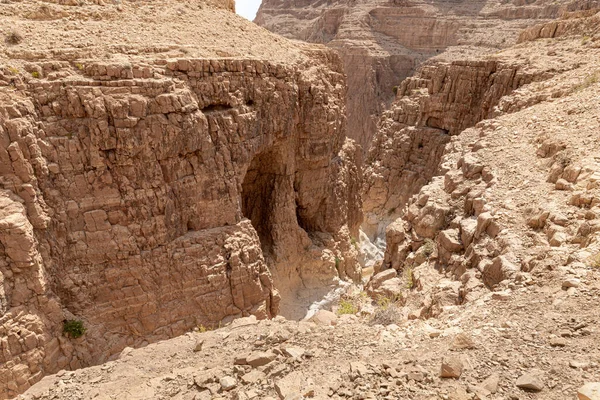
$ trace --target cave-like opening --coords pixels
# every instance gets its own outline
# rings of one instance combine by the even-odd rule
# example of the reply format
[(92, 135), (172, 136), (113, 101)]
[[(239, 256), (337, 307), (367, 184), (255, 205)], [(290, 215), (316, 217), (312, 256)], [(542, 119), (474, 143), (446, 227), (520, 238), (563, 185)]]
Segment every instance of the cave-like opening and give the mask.
[(280, 163), (274, 151), (267, 151), (254, 157), (245, 175), (242, 185), (242, 212), (244, 216), (250, 220), (258, 234), (263, 252), (267, 254), (272, 252), (275, 239), (273, 235), (276, 215), (275, 214), (277, 203), (278, 179), (281, 179), (280, 167)]

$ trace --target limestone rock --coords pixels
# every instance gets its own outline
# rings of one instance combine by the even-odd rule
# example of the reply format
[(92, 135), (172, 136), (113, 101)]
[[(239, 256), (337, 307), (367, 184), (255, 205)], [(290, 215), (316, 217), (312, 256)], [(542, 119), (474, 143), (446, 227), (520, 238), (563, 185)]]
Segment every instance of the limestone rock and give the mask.
[(267, 376), (262, 372), (257, 370), (253, 370), (243, 375), (241, 378), (242, 381), (247, 384), (251, 384), (259, 381), (265, 378)]
[(265, 365), (271, 362), (277, 357), (275, 353), (270, 351), (266, 352), (255, 352), (247, 356), (245, 360), (247, 364), (255, 368)]
[(439, 233), (438, 239), (440, 243), (441, 247), (452, 253), (461, 251), (464, 248), (460, 240), (459, 235), (458, 229), (454, 229), (452, 230), (446, 230)]
[(337, 315), (330, 311), (324, 310), (318, 310), (310, 319), (310, 321), (315, 323), (318, 325), (323, 325), (328, 326), (337, 324), (337, 319), (338, 319)]
[(397, 271), (394, 269), (387, 269), (373, 276), (370, 281), (370, 285), (375, 289), (379, 287), (382, 283), (390, 279), (397, 277)]
[[(280, 398), (280, 399), (295, 398), (301, 399), (306, 394), (311, 394), (313, 390), (311, 382), (306, 380), (302, 373), (299, 371), (293, 371), (285, 377), (276, 381), (275, 382), (275, 389)], [(299, 396), (297, 397), (291, 397), (293, 396)]]
[(500, 376), (497, 374), (492, 374), (482, 382), (481, 386), (488, 391), (493, 394), (495, 394), (498, 390), (498, 388), (500, 380)]
[(568, 289), (572, 287), (574, 288), (578, 288), (581, 284), (581, 280), (577, 278), (567, 278), (569, 279), (565, 279), (562, 283), (562, 288), (564, 289)]
[(366, 365), (361, 362), (351, 362), (350, 365), (350, 371), (355, 373), (359, 375), (360, 376), (366, 376), (368, 373), (368, 369)]
[(237, 386), (237, 382), (235, 378), (230, 376), (228, 376), (220, 378), (219, 383), (223, 391), (229, 391), (233, 389)]
[(452, 344), (452, 348), (457, 349), (472, 349), (476, 347), (475, 343), (472, 338), (468, 335), (464, 333), (458, 333), (454, 338)]
[(567, 341), (565, 338), (559, 337), (555, 337), (550, 339), (550, 345), (554, 347), (563, 347), (567, 345)]
[[(346, 138), (346, 87), (342, 61), (328, 49), (283, 40), (232, 13), (233, 0), (164, 1), (135, 3), (119, 0), (120, 12), (112, 2), (61, 0), (42, 5), (30, 1), (2, 4), (2, 26), (18, 26), (35, 17), (22, 51), (6, 56), (4, 36), (0, 41), (0, 188), (0, 336), (12, 338), (0, 344), (0, 381), (18, 383), (0, 386), (0, 398), (14, 397), (45, 376), (63, 369), (75, 369), (105, 361), (128, 346), (133, 348), (181, 335), (194, 329), (211, 330), (242, 317), (270, 318), (280, 312), (293, 317), (294, 310), (280, 308), (281, 293), (295, 301), (300, 289), (319, 287), (335, 278), (359, 280), (358, 251), (350, 244), (362, 219), (360, 192), (360, 148)], [(76, 342), (61, 335), (63, 319), (83, 320), (88, 332)], [(66, 41), (54, 40), (64, 33), (63, 19), (77, 26), (78, 33)], [(273, 282), (273, 269), (293, 282)], [(139, 18), (148, 18), (152, 23), (141, 23)]]
[[(382, 111), (380, 104), (404, 93), (398, 85), (423, 61), (441, 53), (448, 53), (448, 58), (452, 59), (467, 47), (471, 55), (483, 52), (489, 47), (502, 48), (516, 41), (525, 23), (529, 25), (540, 20), (528, 21), (533, 14), (545, 18), (557, 18), (562, 10), (549, 2), (531, 8), (519, 3), (505, 2), (486, 2), (485, 13), (480, 15), (481, 3), (470, 3), (449, 13), (445, 2), (428, 3), (419, 0), (408, 3), (399, 0), (387, 2), (368, 0), (357, 2), (346, 0), (321, 3), (317, 2), (299, 3), (288, 0), (263, 0), (255, 21), (270, 30), (287, 37), (317, 43), (325, 43), (335, 49), (341, 54), (347, 73), (351, 96), (348, 103), (350, 136), (365, 148), (370, 145), (372, 132), (376, 129), (377, 117)], [(385, 37), (387, 42), (385, 53), (380, 51), (379, 37)], [(489, 35), (495, 29), (501, 31), (503, 35)], [(433, 126), (441, 120), (436, 118), (429, 123)], [(460, 28), (466, 25), (470, 26), (468, 32)], [(454, 46), (459, 45), (460, 50), (453, 51)], [(436, 83), (435, 88), (442, 87), (442, 83)], [(473, 124), (465, 119), (466, 124)]]
[(511, 262), (504, 256), (500, 256), (495, 258), (492, 262), (485, 267), (483, 271), (483, 279), (486, 284), (490, 287), (496, 285), (502, 281), (509, 278), (515, 274), (519, 269), (516, 265)]
[(545, 386), (541, 378), (539, 373), (535, 372), (529, 372), (522, 375), (517, 379), (516, 386), (522, 389), (529, 390), (537, 392), (543, 390)]
[(577, 392), (578, 400), (600, 400), (600, 383), (596, 382), (590, 382), (579, 388)]
[(440, 377), (445, 378), (458, 378), (461, 376), (464, 366), (462, 360), (457, 356), (448, 356), (443, 358), (441, 366)]
[(297, 347), (285, 347), (283, 350), (286, 355), (292, 358), (300, 359), (304, 354), (305, 353), (305, 349)]

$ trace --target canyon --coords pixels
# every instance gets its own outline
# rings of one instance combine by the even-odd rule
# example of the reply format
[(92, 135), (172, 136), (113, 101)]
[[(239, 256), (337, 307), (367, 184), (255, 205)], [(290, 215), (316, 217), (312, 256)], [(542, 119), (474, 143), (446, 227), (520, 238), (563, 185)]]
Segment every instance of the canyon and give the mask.
[(600, 80), (600, 5), (593, 1), (436, 1), (264, 0), (254, 25), (235, 14), (233, 0), (79, 2), (22, 0), (2, 3), (0, 64), (0, 398), (43, 399), (393, 399), (560, 399), (599, 400), (600, 348), (597, 299), (600, 294), (600, 143), (597, 139)]
[(369, 0), (295, 1), (263, 0), (255, 21), (272, 31), (287, 37), (315, 43), (323, 43), (339, 52), (343, 61), (349, 89), (347, 100), (349, 128), (347, 134), (367, 151), (380, 118), (393, 100), (395, 89), (403, 79), (413, 75), (420, 65), (428, 61), (455, 61), (497, 51), (510, 46), (516, 42), (522, 30), (530, 26), (557, 18), (564, 13), (597, 7), (599, 3), (594, 0), (578, 1), (520, 1), (481, 0), (471, 1), (441, 0), (437, 1), (405, 0)]

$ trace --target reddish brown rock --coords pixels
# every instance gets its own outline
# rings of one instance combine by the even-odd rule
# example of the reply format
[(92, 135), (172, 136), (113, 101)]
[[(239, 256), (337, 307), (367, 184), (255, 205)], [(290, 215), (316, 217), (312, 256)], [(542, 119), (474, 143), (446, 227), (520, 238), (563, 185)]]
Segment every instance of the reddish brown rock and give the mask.
[[(180, 335), (200, 326), (209, 330), (238, 317), (253, 315), (260, 319), (295, 312), (296, 290), (319, 287), (337, 277), (358, 278), (357, 250), (350, 243), (361, 221), (359, 151), (346, 137), (345, 86), (341, 60), (329, 50), (316, 45), (306, 46), (277, 37), (231, 13), (233, 0), (191, 2), (79, 2), (76, 8), (62, 1), (40, 6), (32, 0), (2, 4), (3, 25), (29, 24), (21, 44), (0, 40), (0, 339), (0, 382), (0, 398), (17, 395), (48, 373), (100, 363), (121, 350)], [(62, 332), (63, 320), (81, 320), (87, 332), (80, 338), (67, 339)]]

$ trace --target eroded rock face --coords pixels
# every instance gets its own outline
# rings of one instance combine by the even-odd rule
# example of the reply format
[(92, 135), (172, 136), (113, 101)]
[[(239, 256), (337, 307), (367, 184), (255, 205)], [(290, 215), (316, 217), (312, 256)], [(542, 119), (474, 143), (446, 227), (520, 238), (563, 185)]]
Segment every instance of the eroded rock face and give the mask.
[[(570, 130), (568, 141), (550, 123), (564, 123), (562, 105), (571, 95), (575, 105), (587, 100), (596, 79), (592, 79), (596, 66), (593, 56), (590, 61), (557, 57), (562, 52), (574, 50), (596, 55), (596, 44), (581, 38), (597, 16), (570, 21), (573, 31), (560, 41), (526, 42), (500, 54), (475, 61), (424, 66), (423, 70), (439, 71), (427, 78), (420, 73), (404, 82), (388, 118), (397, 121), (396, 129), (374, 140), (372, 150), (386, 156), (369, 158), (366, 181), (368, 196), (364, 204), (386, 204), (368, 200), (382, 198), (390, 204), (387, 194), (397, 190), (392, 200), (405, 198), (402, 188), (390, 187), (384, 193), (373, 183), (382, 176), (402, 177), (407, 168), (392, 169), (394, 162), (386, 162), (390, 154), (420, 154), (388, 144), (407, 138), (407, 134), (423, 129), (445, 134), (449, 140), (439, 155), (432, 153), (425, 160), (440, 160), (437, 169), (430, 181), (408, 200), (399, 217), (388, 225), (385, 232), (387, 241), (385, 256), (379, 274), (391, 268), (404, 275), (410, 274), (412, 290), (407, 297), (409, 307), (419, 309), (411, 315), (418, 319), (439, 315), (446, 306), (455, 306), (480, 298), (487, 289), (505, 290), (494, 294), (496, 299), (505, 300), (513, 289), (533, 284), (532, 271), (543, 266), (550, 253), (565, 265), (584, 265), (595, 250), (584, 248), (592, 245), (595, 229), (590, 224), (575, 220), (587, 218), (579, 211), (583, 204), (594, 205), (588, 190), (597, 186), (591, 180), (597, 167), (581, 150), (586, 146), (578, 143)], [(381, 224), (385, 225), (390, 216), (379, 211)], [(575, 127), (582, 118), (576, 116), (572, 123)], [(447, 81), (453, 70), (461, 72)], [(596, 220), (596, 213), (589, 213), (589, 219)], [(538, 59), (528, 58), (533, 54), (540, 54)], [(568, 146), (581, 146), (575, 151)], [(482, 72), (492, 66), (490, 73)]]
[[(541, 79), (542, 75), (528, 72), (523, 66), (495, 61), (472, 61), (439, 63), (423, 66), (414, 76), (404, 80), (398, 89), (397, 99), (383, 117), (368, 153), (365, 171), (364, 204), (366, 218), (363, 228), (372, 239), (383, 235), (387, 226), (399, 216), (403, 216), (409, 199), (435, 176), (440, 174), (440, 165), (445, 147), (451, 137), (482, 120), (505, 111), (501, 106), (501, 99), (514, 90), (537, 79)], [(427, 220), (415, 226), (435, 231), (437, 226), (431, 221)], [(418, 233), (426, 237), (433, 237), (423, 232)], [(470, 171), (474, 174), (482, 171)], [(428, 201), (422, 197), (420, 201)]]
[[(133, 45), (108, 61), (95, 46), (83, 52), (53, 48), (40, 37), (30, 50), (18, 45), (6, 49), (12, 55), (0, 69), (0, 349), (0, 389), (0, 399), (18, 394), (49, 373), (103, 362), (127, 346), (134, 347), (185, 333), (200, 324), (208, 328), (241, 316), (271, 317), (284, 310), (297, 289), (330, 283), (333, 277), (358, 278), (355, 248), (349, 243), (361, 224), (359, 149), (345, 138), (345, 87), (340, 60), (330, 51), (317, 47), (300, 47), (274, 41), (271, 34), (255, 37), (261, 45), (276, 49), (271, 59), (261, 46), (251, 58), (188, 55), (199, 50), (173, 50)], [(125, 3), (122, 16), (135, 32), (135, 17), (162, 10), (171, 16), (171, 6)], [(228, 12), (191, 4), (197, 20), (220, 18), (250, 31), (256, 29)], [(63, 336), (63, 320), (80, 319), (88, 331), (79, 339)], [(12, 6), (13, 16), (27, 15), (29, 2)], [(115, 21), (105, 29), (115, 36), (126, 22)], [(71, 9), (63, 5), (51, 5), (51, 12), (71, 13)], [(211, 35), (204, 24), (197, 24), (203, 35)], [(182, 22), (181, 31), (194, 28)]]
[(264, 0), (256, 18), (257, 23), (284, 36), (312, 42), (324, 43), (340, 52), (348, 78), (348, 108), (349, 136), (353, 138), (367, 150), (377, 129), (378, 120), (394, 97), (393, 89), (405, 78), (413, 74), (421, 63), (432, 58), (445, 61), (458, 60), (503, 48), (514, 44), (523, 28), (556, 17), (569, 10), (585, 9), (591, 6), (591, 1), (567, 1), (558, 3), (544, 0), (525, 2), (518, 0), (507, 2), (492, 0), (481, 0), (457, 3), (453, 1), (424, 2), (419, 0), (376, 0), (360, 1), (338, 0), (325, 2), (308, 0), (294, 1)]

